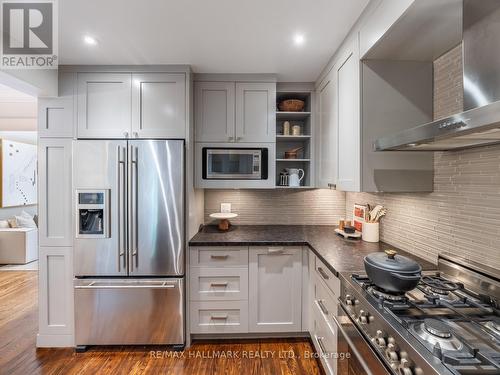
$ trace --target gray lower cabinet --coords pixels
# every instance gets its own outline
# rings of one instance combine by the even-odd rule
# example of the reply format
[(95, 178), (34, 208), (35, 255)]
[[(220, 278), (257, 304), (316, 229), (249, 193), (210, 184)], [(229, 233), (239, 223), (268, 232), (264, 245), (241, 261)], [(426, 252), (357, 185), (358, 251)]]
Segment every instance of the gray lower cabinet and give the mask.
[(250, 247), (249, 252), (249, 332), (301, 332), (302, 292), (302, 247), (268, 246), (261, 247)]
[(251, 333), (302, 332), (302, 271), (303, 261), (302, 246), (260, 246), (256, 247), (238, 246), (202, 246), (190, 248), (189, 286), (189, 312), (190, 332), (194, 334), (213, 333)]
[(131, 129), (131, 87), (132, 77), (130, 73), (78, 73), (77, 94), (77, 134), (78, 138), (125, 138), (129, 136)]
[(190, 248), (189, 287), (189, 318), (190, 332), (195, 334), (204, 333), (248, 333), (248, 246), (202, 246)]
[(74, 345), (74, 300), (72, 283), (73, 275), (73, 251), (72, 247), (39, 247), (39, 268), (38, 279), (39, 319), (37, 341), (37, 347), (69, 347)]
[(166, 73), (143, 73), (143, 74), (132, 74), (132, 137), (145, 138), (173, 138), (182, 139), (186, 137), (186, 79), (184, 74)]
[(310, 268), (309, 280), (311, 288), (309, 305), (310, 319), (309, 328), (311, 337), (317, 353), (325, 371), (329, 375), (336, 375), (338, 371), (337, 354), (338, 356), (338, 329), (334, 320), (338, 315), (338, 299), (340, 295), (340, 280), (315, 256), (310, 258)]

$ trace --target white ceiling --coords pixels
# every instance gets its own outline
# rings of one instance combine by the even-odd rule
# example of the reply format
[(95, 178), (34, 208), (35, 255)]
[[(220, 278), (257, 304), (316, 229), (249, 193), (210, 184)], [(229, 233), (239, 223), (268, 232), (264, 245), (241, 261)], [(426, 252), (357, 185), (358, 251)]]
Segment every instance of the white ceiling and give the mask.
[[(60, 64), (190, 64), (195, 72), (212, 73), (277, 73), (280, 81), (314, 81), (357, 19), (369, 0), (156, 0), (60, 0), (59, 5), (59, 46)], [(97, 46), (89, 46), (82, 43), (85, 34), (95, 37), (99, 42)], [(302, 33), (307, 41), (300, 47), (293, 44), (293, 36), (297, 33)]]

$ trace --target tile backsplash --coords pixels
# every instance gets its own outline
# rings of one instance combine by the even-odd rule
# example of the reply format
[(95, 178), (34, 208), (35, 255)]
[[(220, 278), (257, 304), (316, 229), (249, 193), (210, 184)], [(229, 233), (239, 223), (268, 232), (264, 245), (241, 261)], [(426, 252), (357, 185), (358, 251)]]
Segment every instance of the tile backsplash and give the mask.
[(240, 215), (230, 221), (236, 224), (260, 224), (264, 225), (279, 224), (298, 225), (302, 224), (321, 225), (332, 225), (337, 224), (339, 219), (345, 216), (345, 193), (328, 189), (298, 190), (277, 189), (273, 190), (223, 190), (205, 189), (205, 223), (207, 224), (213, 221), (208, 214), (220, 211), (220, 203), (232, 203), (232, 211)]
[[(449, 152), (436, 152), (434, 162), (434, 192), (429, 194), (380, 194), (346, 193), (346, 217), (352, 217), (352, 207), (354, 203), (382, 204), (388, 208), (388, 213), (381, 225), (381, 239), (404, 250), (417, 254), (429, 260), (435, 261), (439, 252), (450, 252), (481, 263), (500, 269), (500, 145)], [(434, 61), (434, 118), (438, 119), (462, 111), (463, 106), (462, 57), (462, 46), (460, 45)]]
[[(388, 208), (388, 213), (381, 225), (381, 240), (432, 261), (436, 260), (439, 253), (445, 251), (500, 269), (500, 145), (458, 151), (435, 153), (434, 193), (424, 193), (392, 194), (346, 193), (321, 189), (300, 191), (276, 190), (205, 190), (205, 223), (211, 222), (210, 213), (219, 211), (221, 202), (233, 203), (233, 211), (241, 215), (234, 222), (240, 224), (300, 224), (333, 225), (340, 217), (352, 218), (352, 208), (355, 203), (382, 204)], [(463, 106), (461, 44), (434, 62), (434, 118), (441, 118), (461, 111)]]
[(440, 152), (435, 155), (435, 167), (434, 192), (427, 194), (390, 194), (346, 193), (346, 217), (352, 218), (352, 207), (354, 203), (383, 204), (388, 210), (387, 216), (381, 222), (381, 240), (402, 249), (416, 254), (428, 260), (435, 261), (439, 252), (448, 252), (463, 256), (468, 259), (500, 269), (500, 145), (453, 152)]

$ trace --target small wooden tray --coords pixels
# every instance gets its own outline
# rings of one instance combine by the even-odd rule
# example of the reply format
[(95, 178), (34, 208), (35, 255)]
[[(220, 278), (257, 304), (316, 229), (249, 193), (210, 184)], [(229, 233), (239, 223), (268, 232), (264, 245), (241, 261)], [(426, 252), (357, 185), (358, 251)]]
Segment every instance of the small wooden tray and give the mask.
[(337, 228), (336, 227), (335, 231), (338, 235), (342, 236), (346, 239), (350, 239), (348, 238), (354, 239), (358, 239), (362, 237), (362, 233), (358, 231), (355, 231), (355, 233), (347, 233)]

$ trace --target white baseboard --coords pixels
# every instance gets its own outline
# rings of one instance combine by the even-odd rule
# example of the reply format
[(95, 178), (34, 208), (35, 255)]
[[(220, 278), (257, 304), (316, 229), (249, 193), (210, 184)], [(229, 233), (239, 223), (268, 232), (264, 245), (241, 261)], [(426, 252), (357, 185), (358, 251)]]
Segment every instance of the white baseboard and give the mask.
[(74, 347), (74, 339), (73, 335), (59, 335), (41, 334), (37, 334), (36, 347), (39, 348), (44, 348), (67, 347)]

